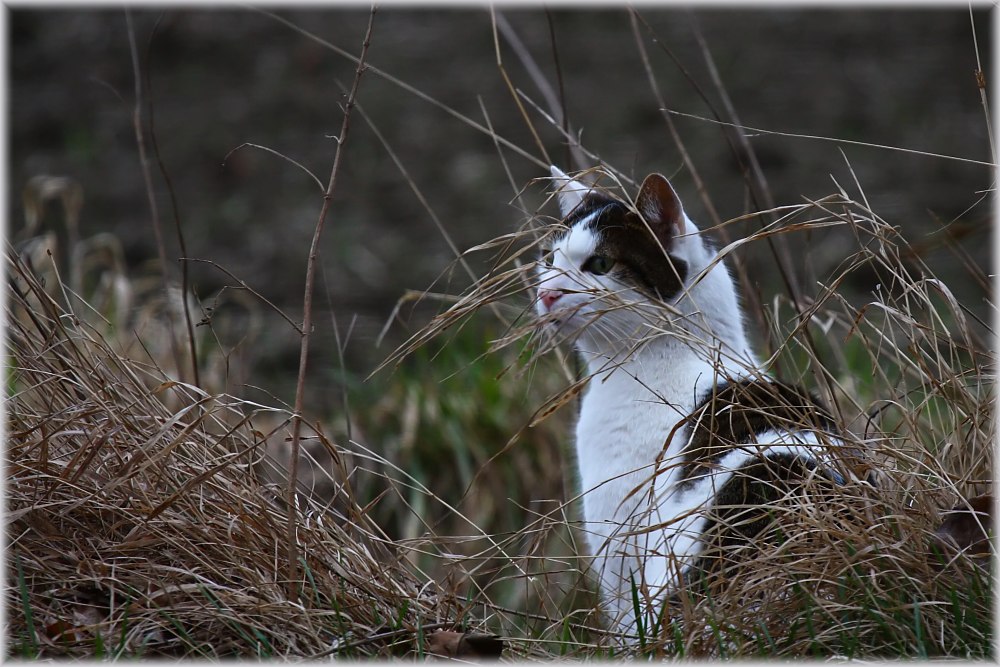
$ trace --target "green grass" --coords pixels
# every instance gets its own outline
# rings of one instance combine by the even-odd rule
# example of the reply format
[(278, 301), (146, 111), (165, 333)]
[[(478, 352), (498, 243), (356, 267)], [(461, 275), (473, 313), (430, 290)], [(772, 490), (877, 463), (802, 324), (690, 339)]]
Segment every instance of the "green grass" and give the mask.
[(25, 658), (33, 658), (38, 656), (39, 648), (34, 615), (30, 602), (27, 585), (21, 559), (15, 555), (15, 560), (17, 565), (18, 585), (25, 629), (23, 636), (15, 639), (15, 644), (20, 646), (19, 650), (12, 651), (18, 653)]

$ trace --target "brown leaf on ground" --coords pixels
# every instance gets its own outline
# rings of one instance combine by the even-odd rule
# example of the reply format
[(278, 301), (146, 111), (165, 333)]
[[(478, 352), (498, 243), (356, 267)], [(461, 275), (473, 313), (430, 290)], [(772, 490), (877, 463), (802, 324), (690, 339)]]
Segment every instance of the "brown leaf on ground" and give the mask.
[(443, 657), (469, 659), (487, 658), (491, 659), (500, 657), (503, 649), (503, 640), (495, 635), (462, 632), (446, 630), (438, 630), (428, 637), (427, 649), (430, 654)]
[(947, 551), (965, 551), (971, 556), (983, 556), (991, 554), (991, 536), (993, 532), (993, 497), (988, 493), (960, 503), (950, 510), (944, 513), (944, 521), (934, 533), (935, 545)]

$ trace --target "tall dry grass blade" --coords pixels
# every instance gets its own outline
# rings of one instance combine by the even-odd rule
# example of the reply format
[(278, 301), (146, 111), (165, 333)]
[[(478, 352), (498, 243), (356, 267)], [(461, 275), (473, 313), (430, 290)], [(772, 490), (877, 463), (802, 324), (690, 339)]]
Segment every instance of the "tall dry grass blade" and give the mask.
[(662, 111), (672, 115), (715, 124), (729, 126), (742, 131), (800, 139), (820, 141), (900, 152), (930, 158), (935, 158), (989, 167), (996, 167), (995, 163), (975, 159), (896, 146), (833, 137), (776, 131), (753, 127), (745, 125), (738, 125), (724, 121), (688, 113), (664, 107)]

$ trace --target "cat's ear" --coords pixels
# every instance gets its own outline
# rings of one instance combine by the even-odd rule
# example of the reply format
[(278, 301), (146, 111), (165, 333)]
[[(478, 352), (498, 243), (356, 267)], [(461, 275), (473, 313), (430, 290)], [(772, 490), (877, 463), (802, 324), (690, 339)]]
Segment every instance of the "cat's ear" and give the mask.
[(665, 234), (668, 239), (686, 232), (682, 206), (679, 198), (665, 177), (658, 173), (653, 173), (646, 177), (642, 184), (635, 203), (644, 220), (659, 234)]
[(578, 180), (573, 179), (553, 164), (550, 168), (554, 189), (558, 196), (561, 215), (565, 217), (578, 206), (582, 203), (583, 199), (591, 190), (590, 186)]

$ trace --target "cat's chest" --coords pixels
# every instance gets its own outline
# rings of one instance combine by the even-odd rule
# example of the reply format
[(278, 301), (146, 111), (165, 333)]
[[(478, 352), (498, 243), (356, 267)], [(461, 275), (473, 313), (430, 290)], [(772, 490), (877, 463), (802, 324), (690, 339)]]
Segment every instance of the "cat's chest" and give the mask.
[(636, 365), (593, 377), (583, 398), (576, 431), (577, 449), (587, 477), (599, 478), (603, 475), (613, 476), (639, 467), (653, 464), (670, 440), (668, 451), (680, 451), (686, 434), (682, 419), (693, 409), (700, 386), (708, 387), (715, 380), (712, 366), (696, 360), (686, 360), (669, 365)]

